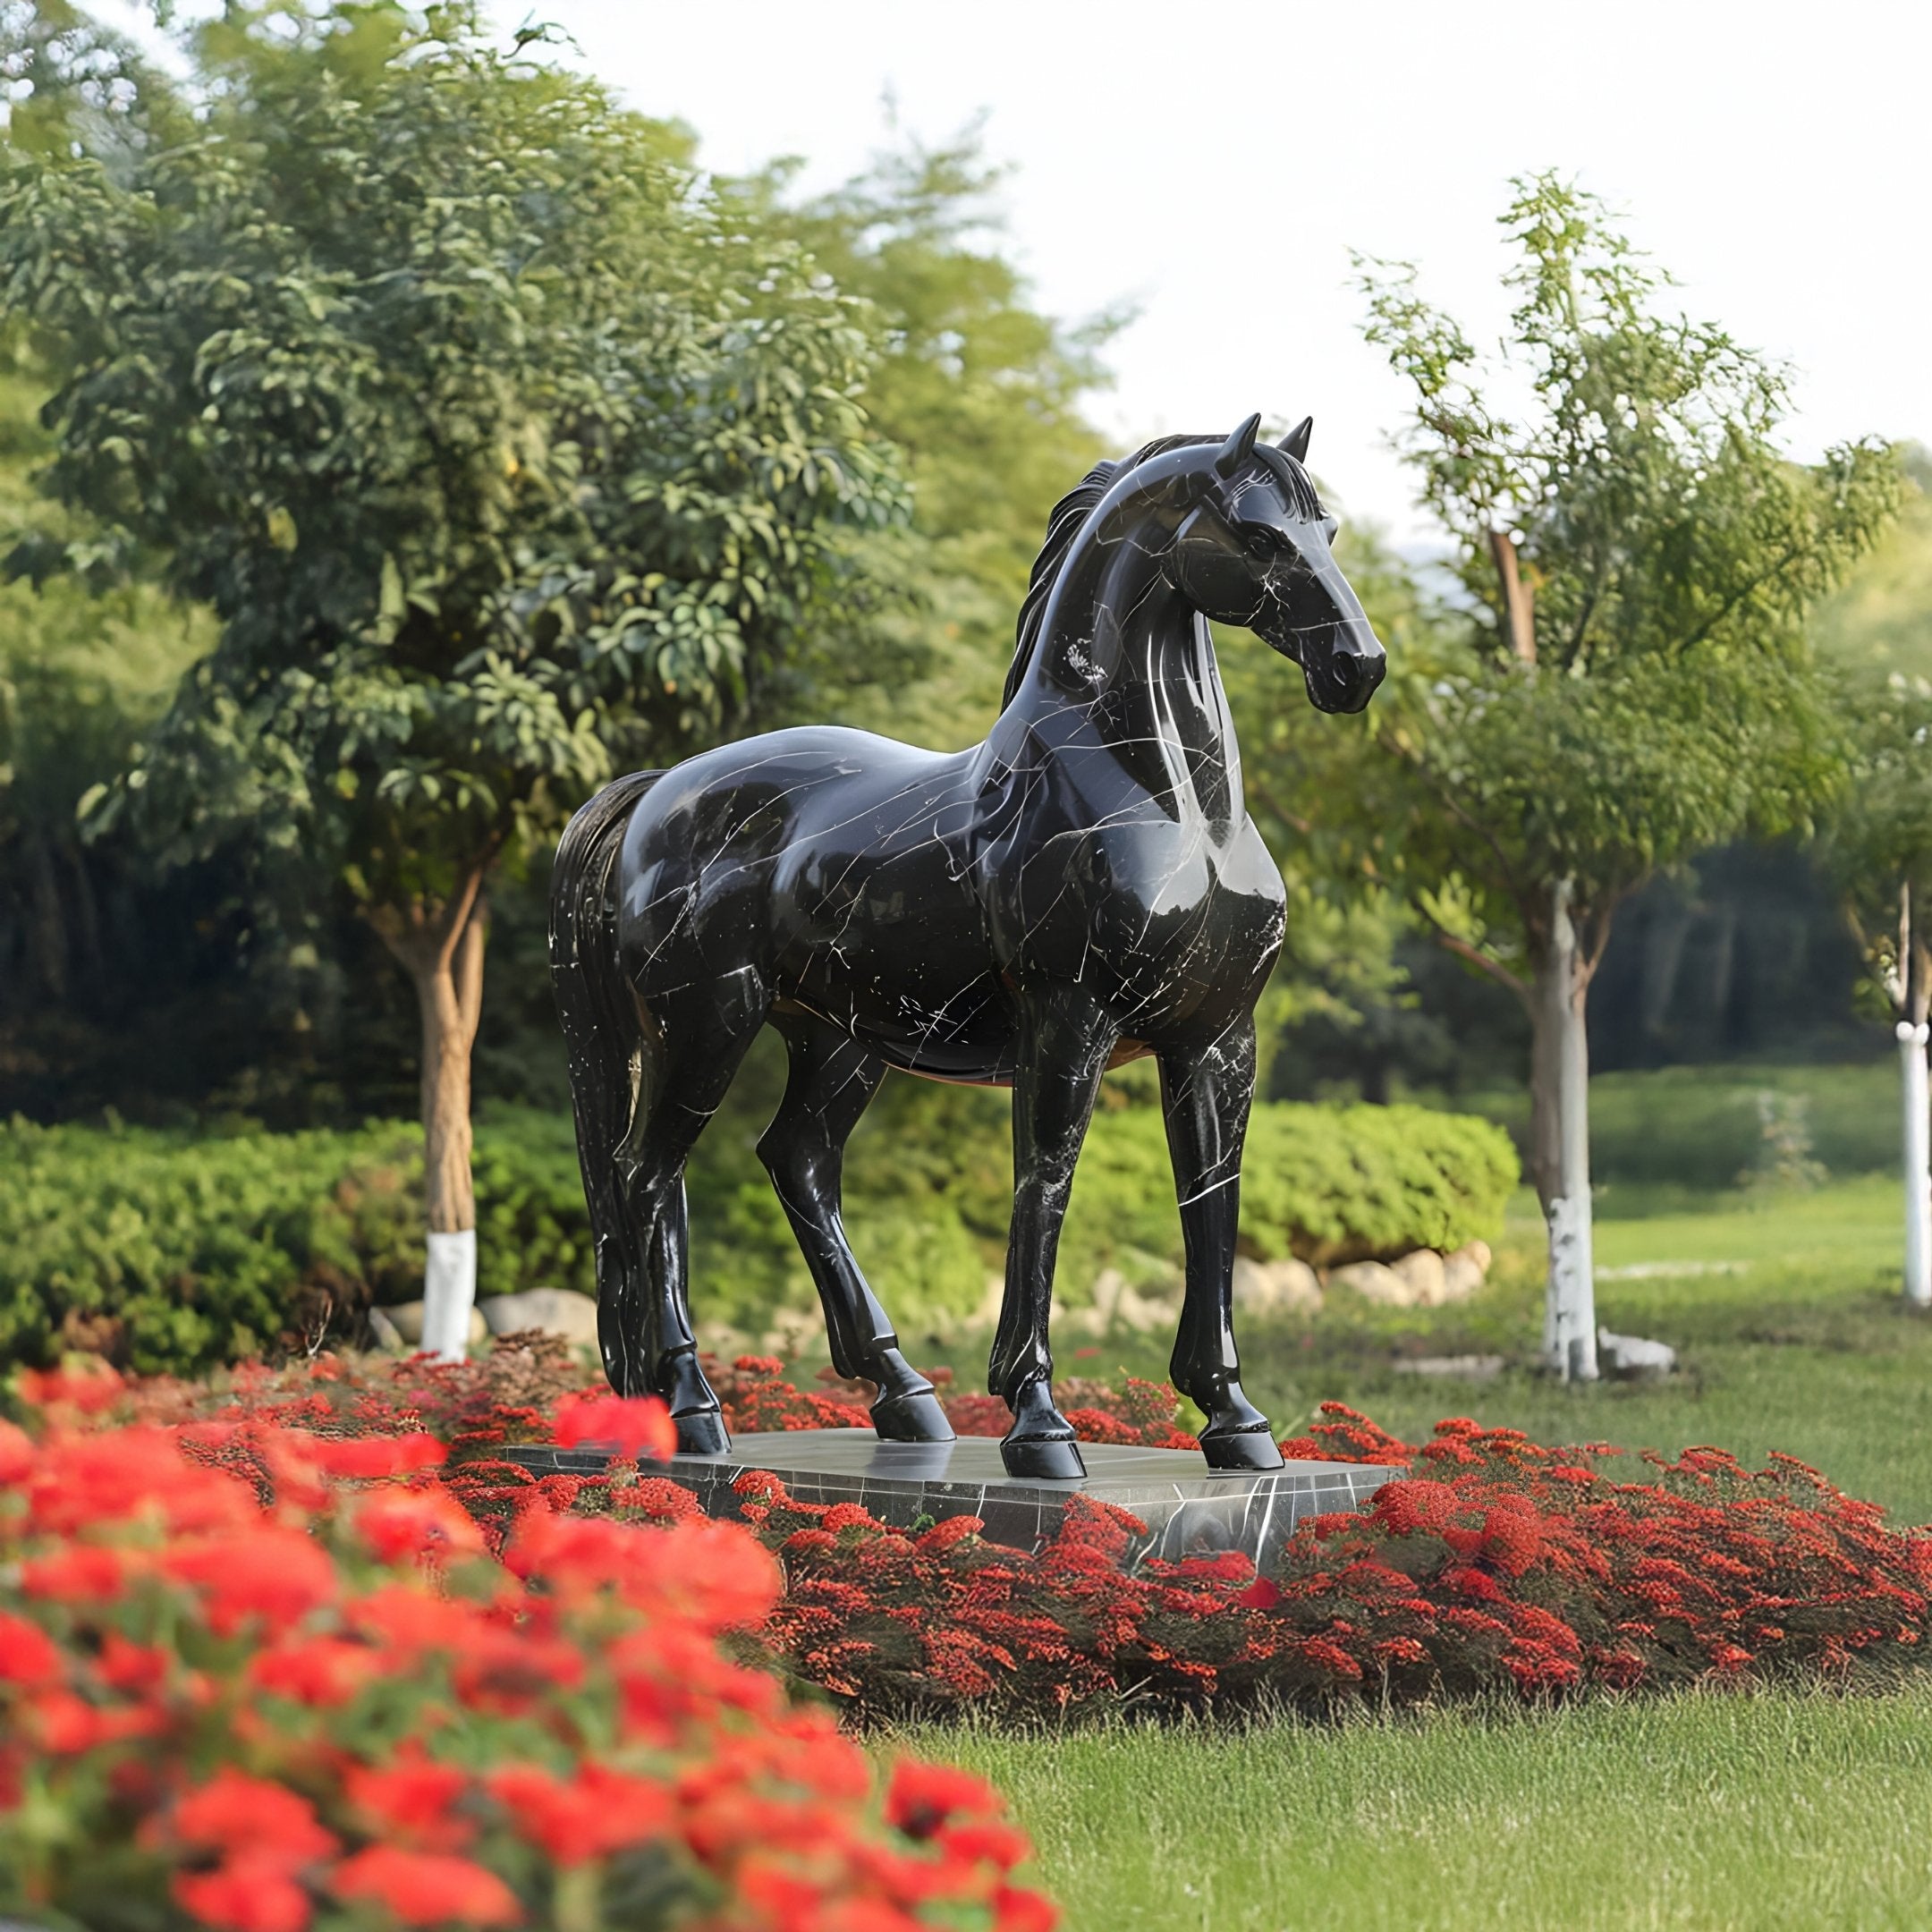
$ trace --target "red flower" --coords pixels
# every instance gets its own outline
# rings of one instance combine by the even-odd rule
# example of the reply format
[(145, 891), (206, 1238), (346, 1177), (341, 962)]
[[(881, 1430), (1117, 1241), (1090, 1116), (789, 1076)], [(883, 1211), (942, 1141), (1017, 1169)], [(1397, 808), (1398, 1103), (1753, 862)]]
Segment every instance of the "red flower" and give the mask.
[(337, 1585), (334, 1563), (325, 1550), (302, 1531), (262, 1522), (245, 1536), (212, 1539), (179, 1546), (164, 1558), (164, 1566), (176, 1577), (202, 1587), (210, 1624), (219, 1635), (231, 1635), (251, 1617), (258, 1617), (273, 1630), (284, 1629), (335, 1597)]
[(61, 1654), (52, 1640), (37, 1625), (7, 1612), (0, 1611), (0, 1683), (12, 1683), (32, 1689), (59, 1682), (64, 1673)]
[(380, 1490), (363, 1498), (354, 1518), (357, 1533), (377, 1560), (392, 1564), (410, 1557), (443, 1558), (481, 1554), (485, 1546), (481, 1532), (467, 1511), (448, 1491)]
[(561, 1446), (586, 1445), (622, 1456), (668, 1460), (675, 1451), (675, 1429), (665, 1402), (655, 1397), (574, 1396), (566, 1398), (558, 1407), (554, 1439)]
[(246, 1854), (252, 1863), (291, 1871), (308, 1862), (328, 1856), (336, 1849), (336, 1840), (317, 1819), (310, 1802), (280, 1784), (226, 1767), (176, 1805), (172, 1821), (174, 1835), (185, 1843), (215, 1848), (232, 1857)]
[(469, 1928), (516, 1925), (523, 1915), (516, 1898), (498, 1877), (471, 1860), (454, 1855), (409, 1851), (380, 1844), (359, 1852), (336, 1868), (331, 1885), (335, 1896), (344, 1900), (374, 1899), (405, 1926), (428, 1926), (453, 1921)]
[(1306, 1640), (1301, 1647), (1301, 1656), (1323, 1669), (1344, 1679), (1360, 1679), (1362, 1674), (1360, 1665), (1345, 1650), (1326, 1639), (1316, 1637)]
[(1478, 1601), (1496, 1603), (1506, 1600), (1506, 1593), (1488, 1574), (1473, 1567), (1445, 1568), (1440, 1577), (1443, 1586)]
[(479, 1614), (467, 1605), (399, 1582), (383, 1587), (345, 1606), (352, 1625), (410, 1657), (428, 1650), (459, 1649), (479, 1630)]
[(164, 1713), (146, 1706), (104, 1707), (89, 1702), (69, 1691), (56, 1689), (43, 1691), (28, 1706), (33, 1731), (43, 1748), (56, 1755), (76, 1755), (135, 1738), (152, 1735), (165, 1727)]
[(511, 1814), (513, 1826), (560, 1865), (572, 1867), (666, 1834), (674, 1813), (671, 1791), (662, 1784), (587, 1764), (569, 1784), (537, 1767), (510, 1767), (491, 1775), (487, 1781), (490, 1791)]
[(203, 1924), (229, 1932), (305, 1932), (311, 1917), (311, 1903), (306, 1892), (278, 1866), (245, 1858), (227, 1861), (210, 1873), (175, 1875), (171, 1886), (177, 1903)]
[(1032, 1847), (1025, 1834), (1015, 1827), (999, 1821), (981, 1820), (962, 1825), (943, 1826), (936, 1835), (936, 1841), (947, 1855), (969, 1863), (988, 1863), (1005, 1872), (1030, 1857)]
[(995, 1932), (1054, 1932), (1059, 1922), (1058, 1909), (1039, 1894), (1029, 1890), (1002, 1885), (995, 1895), (996, 1920)]
[(467, 1841), (475, 1829), (471, 1820), (451, 1818), (451, 1808), (470, 1786), (470, 1776), (457, 1768), (418, 1758), (389, 1767), (352, 1766), (343, 1778), (348, 1800), (378, 1832), (445, 1849)]
[(158, 1690), (166, 1681), (172, 1654), (163, 1647), (135, 1645), (112, 1630), (106, 1636), (95, 1668), (102, 1682), (128, 1695), (144, 1695)]
[(284, 1645), (258, 1653), (249, 1665), (249, 1680), (262, 1690), (314, 1707), (330, 1707), (345, 1702), (378, 1671), (379, 1658), (369, 1647), (328, 1636)]
[(50, 1555), (29, 1559), (21, 1565), (21, 1587), (25, 1596), (65, 1603), (103, 1602), (119, 1596), (131, 1564), (127, 1553), (97, 1544), (73, 1544)]
[(920, 1550), (934, 1554), (943, 1554), (966, 1540), (982, 1535), (985, 1526), (982, 1519), (971, 1516), (958, 1516), (944, 1520), (915, 1539)]
[(1535, 1517), (1518, 1509), (1492, 1508), (1485, 1517), (1483, 1540), (1484, 1552), (1507, 1574), (1518, 1577), (1529, 1569), (1539, 1553), (1543, 1542), (1541, 1528)]
[(95, 1357), (76, 1357), (59, 1368), (46, 1371), (22, 1370), (14, 1385), (21, 1400), (32, 1406), (49, 1409), (70, 1409), (84, 1414), (94, 1414), (114, 1404), (126, 1387), (119, 1374), (106, 1361)]
[(834, 1533), (849, 1528), (877, 1530), (884, 1526), (859, 1504), (845, 1502), (835, 1504), (828, 1508), (821, 1521), (822, 1529)]
[(996, 1816), (1004, 1807), (1000, 1794), (979, 1777), (958, 1768), (902, 1757), (894, 1766), (886, 1807), (888, 1822), (911, 1837), (927, 1838), (935, 1835), (955, 1814), (980, 1817)]
[(22, 1481), (33, 1469), (35, 1459), (34, 1446), (30, 1438), (14, 1424), (0, 1419), (0, 1485), (11, 1487)]
[(1370, 1504), (1373, 1514), (1393, 1536), (1400, 1538), (1421, 1534), (1439, 1534), (1451, 1522), (1457, 1510), (1457, 1493), (1445, 1483), (1425, 1479), (1400, 1479), (1385, 1484), (1377, 1490)]
[(1276, 1584), (1266, 1577), (1258, 1577), (1245, 1589), (1233, 1595), (1231, 1601), (1244, 1607), (1263, 1610), (1273, 1607), (1281, 1601), (1282, 1594)]

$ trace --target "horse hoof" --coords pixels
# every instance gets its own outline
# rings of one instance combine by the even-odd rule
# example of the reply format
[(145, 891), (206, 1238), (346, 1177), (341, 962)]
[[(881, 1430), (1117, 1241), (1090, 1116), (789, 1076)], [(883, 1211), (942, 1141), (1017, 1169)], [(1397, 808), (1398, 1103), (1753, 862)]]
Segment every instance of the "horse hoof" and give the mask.
[(1283, 1456), (1266, 1421), (1258, 1427), (1224, 1434), (1206, 1433), (1199, 1440), (1209, 1471), (1235, 1473), (1278, 1470), (1284, 1466)]
[(1088, 1474), (1074, 1438), (1048, 1437), (1009, 1438), (1001, 1441), (1001, 1457), (1009, 1477), (1049, 1481), (1080, 1481)]
[(936, 1396), (929, 1389), (879, 1398), (869, 1411), (876, 1433), (881, 1440), (909, 1443), (944, 1443), (954, 1440), (954, 1432)]
[(711, 1456), (724, 1455), (730, 1452), (730, 1439), (720, 1413), (714, 1410), (701, 1410), (674, 1416), (676, 1436), (675, 1453), (679, 1454)]

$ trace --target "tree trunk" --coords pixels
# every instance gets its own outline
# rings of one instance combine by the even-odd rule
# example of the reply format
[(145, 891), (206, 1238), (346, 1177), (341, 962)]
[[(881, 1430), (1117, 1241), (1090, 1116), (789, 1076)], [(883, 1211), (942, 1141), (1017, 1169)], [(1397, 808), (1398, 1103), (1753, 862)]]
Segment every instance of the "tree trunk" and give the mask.
[(1597, 1377), (1588, 1123), (1589, 1058), (1585, 1007), (1589, 977), (1571, 916), (1572, 883), (1565, 878), (1553, 888), (1549, 939), (1537, 959), (1531, 997), (1531, 1176), (1548, 1224), (1549, 1258), (1543, 1343), (1545, 1359), (1566, 1380), (1592, 1381)]
[(64, 1002), (67, 991), (68, 938), (60, 894), (47, 839), (38, 827), (30, 826), (24, 839), (32, 907), (30, 938), (32, 955), (46, 992), (54, 1004)]
[(1537, 661), (1532, 587), (1521, 576), (1516, 547), (1505, 531), (1493, 529), (1489, 533), (1492, 557), (1497, 568), (1499, 586), (1499, 611), (1504, 638), (1512, 656), (1521, 665), (1533, 667)]
[(417, 996), (421, 1024), (420, 1113), (424, 1130), (427, 1237), (422, 1348), (444, 1360), (462, 1360), (466, 1353), (476, 1286), (476, 1224), (471, 1167), (470, 1055), (480, 1014), (487, 911), (479, 871), (443, 907), (379, 908), (369, 915), (371, 923), (409, 974)]
[(1901, 1016), (1895, 1032), (1901, 1053), (1905, 1229), (1903, 1292), (1907, 1303), (1916, 1308), (1932, 1308), (1932, 1113), (1928, 1113), (1928, 1012), (1932, 1004), (1932, 966), (1915, 920), (1910, 884), (1902, 886), (1897, 995)]
[(1895, 1028), (1902, 1065), (1903, 1167), (1905, 1221), (1903, 1292), (1908, 1303), (1919, 1308), (1932, 1308), (1932, 1147), (1928, 1147), (1928, 1024), (1901, 1020)]

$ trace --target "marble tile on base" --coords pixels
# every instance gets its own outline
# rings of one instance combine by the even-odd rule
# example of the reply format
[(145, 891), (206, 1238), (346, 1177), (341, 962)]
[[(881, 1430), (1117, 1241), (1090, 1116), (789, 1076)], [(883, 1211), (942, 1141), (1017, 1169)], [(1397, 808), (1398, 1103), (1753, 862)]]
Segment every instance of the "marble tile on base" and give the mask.
[[(994, 1437), (962, 1437), (946, 1445), (883, 1443), (868, 1428), (741, 1434), (723, 1457), (682, 1456), (640, 1466), (690, 1488), (710, 1516), (729, 1520), (741, 1513), (733, 1485), (748, 1470), (769, 1471), (800, 1501), (816, 1504), (858, 1503), (881, 1521), (909, 1530), (958, 1514), (980, 1517), (987, 1541), (1034, 1550), (1054, 1533), (1071, 1496), (1082, 1495), (1126, 1509), (1148, 1527), (1131, 1552), (1132, 1563), (1240, 1550), (1267, 1572), (1297, 1522), (1312, 1514), (1355, 1510), (1402, 1468), (1304, 1460), (1267, 1473), (1209, 1474), (1196, 1453), (1082, 1443), (1088, 1475), (1084, 1482), (1047, 1482), (1008, 1477)], [(500, 1453), (534, 1473), (601, 1474), (610, 1459), (600, 1451), (520, 1445)]]

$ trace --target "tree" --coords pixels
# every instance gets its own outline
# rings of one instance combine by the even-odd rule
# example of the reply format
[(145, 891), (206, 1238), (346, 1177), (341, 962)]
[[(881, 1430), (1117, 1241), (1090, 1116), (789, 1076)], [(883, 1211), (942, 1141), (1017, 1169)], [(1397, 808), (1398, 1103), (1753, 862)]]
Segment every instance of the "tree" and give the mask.
[(1905, 1231), (1903, 1292), (1911, 1306), (1932, 1309), (1932, 1159), (1928, 1159), (1928, 1015), (1932, 1015), (1932, 682), (1894, 671), (1883, 679), (1869, 674), (1849, 686), (1843, 723), (1852, 750), (1852, 774), (1827, 822), (1822, 846), (1868, 962), (1872, 983), (1894, 1019), (1901, 1055)]
[(1097, 354), (1124, 318), (1111, 312), (1069, 327), (1031, 308), (1023, 277), (1003, 252), (995, 194), (1003, 174), (983, 159), (976, 128), (934, 149), (911, 141), (879, 153), (866, 171), (831, 191), (795, 205), (788, 197), (799, 164), (787, 159), (729, 187), (758, 221), (790, 233), (846, 292), (865, 299), (877, 348), (863, 398), (870, 421), (904, 456), (917, 538), (916, 565), (894, 559), (915, 594), (900, 601), (891, 618), (911, 676), (881, 674), (878, 663), (829, 667), (812, 699), (836, 707), (847, 721), (936, 745), (964, 745), (979, 736), (999, 704), (1016, 614), (1053, 506), (1106, 450), (1080, 406), (1106, 379)]
[[(99, 152), (71, 118), (61, 140), (11, 143), (0, 182), (0, 284), (60, 374), (44, 417), (56, 441), (44, 486), (216, 614), (221, 632), (122, 782), (92, 801), (94, 823), (137, 820), (170, 860), (247, 836), (285, 874), (346, 892), (411, 979), (420, 1012), (432, 1344), (459, 1350), (475, 1275), (468, 1103), (491, 879), (621, 760), (665, 762), (737, 726), (840, 612), (855, 531), (899, 516), (903, 494), (856, 400), (870, 360), (863, 318), (790, 240), (750, 228), (691, 172), (681, 137), (617, 110), (598, 87), (536, 59), (529, 34), (496, 53), (471, 8), (332, 0), (306, 13), (238, 8), (182, 36), (193, 72), (182, 100), (145, 113), (151, 137)], [(18, 545), (11, 564), (39, 579), (82, 560), (53, 535)]]
[(1300, 734), (1298, 794), (1343, 873), (1398, 892), (1439, 944), (1519, 997), (1531, 1024), (1531, 1174), (1550, 1228), (1551, 1261), (1544, 1346), (1565, 1376), (1596, 1375), (1588, 1163), (1586, 998), (1620, 902), (1656, 872), (1745, 831), (1803, 826), (1841, 772), (1824, 696), (1805, 654), (1803, 618), (1894, 514), (1902, 486), (1894, 453), (1869, 439), (1841, 445), (1812, 469), (1790, 463), (1775, 445), (1788, 377), (1717, 328), (1661, 311), (1665, 276), (1642, 261), (1594, 198), (1546, 174), (1522, 182), (1502, 221), (1517, 250), (1510, 331), (1496, 359), (1483, 359), (1458, 325), (1423, 300), (1411, 266), (1364, 262), (1368, 335), (1415, 390), (1415, 411), (1402, 440), (1425, 504), (1447, 534), (1456, 584), (1354, 733)]

